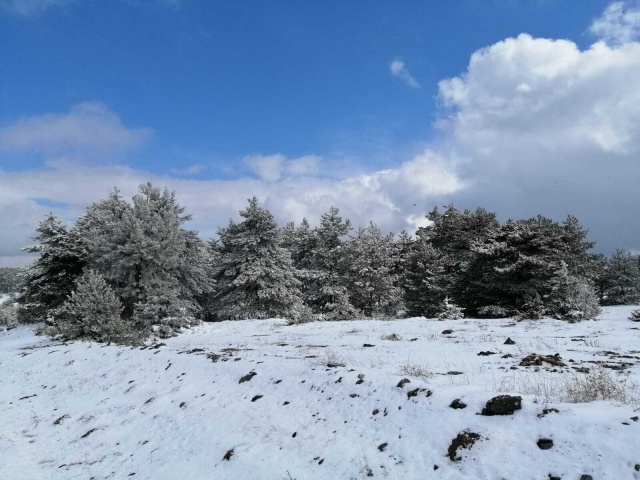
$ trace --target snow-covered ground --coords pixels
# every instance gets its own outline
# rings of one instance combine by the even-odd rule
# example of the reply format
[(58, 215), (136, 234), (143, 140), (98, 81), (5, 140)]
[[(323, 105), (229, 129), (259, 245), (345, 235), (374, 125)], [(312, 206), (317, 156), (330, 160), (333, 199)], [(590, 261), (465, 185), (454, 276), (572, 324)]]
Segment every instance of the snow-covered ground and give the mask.
[[(640, 425), (635, 383), (640, 382), (640, 325), (626, 319), (633, 307), (606, 308), (599, 320), (573, 324), (552, 320), (514, 322), (508, 319), (446, 321), (422, 320), (327, 322), (288, 327), (282, 320), (207, 323), (153, 348), (127, 348), (80, 342), (65, 344), (34, 336), (31, 327), (20, 327), (0, 334), (0, 479), (142, 478), (147, 479), (358, 479), (362, 478), (417, 479), (578, 479), (587, 474), (596, 479), (640, 479)], [(568, 403), (565, 386), (595, 373), (623, 382), (630, 403), (615, 401)], [(502, 394), (522, 394), (522, 409), (505, 416), (478, 415), (489, 398)], [(458, 449), (452, 461), (447, 454), (453, 439), (466, 429), (481, 436), (469, 449)], [(556, 355), (551, 361), (567, 365), (519, 366), (529, 354)], [(552, 439), (553, 447), (544, 451), (536, 443), (541, 439)], [(449, 408), (455, 398), (466, 404), (466, 408)], [(401, 340), (382, 338), (395, 332)], [(403, 377), (411, 382), (397, 387)], [(505, 346), (508, 337), (516, 342)]]

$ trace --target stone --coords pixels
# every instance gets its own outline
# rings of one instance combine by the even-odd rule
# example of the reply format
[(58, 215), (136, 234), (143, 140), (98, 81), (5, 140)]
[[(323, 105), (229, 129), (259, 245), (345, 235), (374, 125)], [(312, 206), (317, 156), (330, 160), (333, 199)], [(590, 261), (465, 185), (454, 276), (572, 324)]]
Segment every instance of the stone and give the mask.
[(495, 397), (494, 397), (487, 402), (485, 408), (482, 410), (481, 415), (489, 416), (498, 415), (512, 415), (516, 410), (520, 410), (522, 407), (522, 396), (500, 395)]
[(537, 441), (537, 446), (542, 450), (548, 450), (552, 448), (553, 446), (553, 440), (546, 438), (542, 438)]

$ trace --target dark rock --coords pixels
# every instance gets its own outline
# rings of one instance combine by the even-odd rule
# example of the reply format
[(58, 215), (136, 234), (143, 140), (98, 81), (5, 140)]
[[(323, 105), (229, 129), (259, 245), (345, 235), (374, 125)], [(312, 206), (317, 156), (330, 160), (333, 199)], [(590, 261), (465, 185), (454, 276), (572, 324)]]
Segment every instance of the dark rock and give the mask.
[(326, 364), (328, 368), (332, 368), (345, 367), (346, 365), (342, 363), (334, 362), (330, 362)]
[(542, 413), (538, 414), (538, 418), (541, 418), (545, 416), (550, 413), (560, 413), (558, 409), (554, 408), (546, 408), (544, 409), (543, 409)]
[(485, 408), (482, 410), (481, 415), (491, 416), (494, 415), (512, 415), (517, 410), (521, 410), (522, 396), (500, 395), (495, 397), (494, 397), (487, 402)]
[(350, 394), (350, 396), (351, 398), (355, 398), (359, 396), (358, 394), (354, 393)]
[(468, 406), (464, 403), (459, 400), (461, 399), (454, 399), (450, 405), (450, 408), (455, 409), (463, 409), (467, 407)]
[(482, 351), (478, 353), (477, 356), (486, 356), (495, 355), (496, 353), (497, 352), (487, 351)]
[(405, 384), (411, 383), (410, 379), (404, 378), (402, 380), (401, 379), (397, 385), (397, 388), (403, 388)]
[(503, 343), (506, 345), (514, 345), (516, 342), (509, 337), (508, 337), (506, 341)]
[(67, 418), (69, 418), (69, 415), (67, 414), (65, 414), (53, 422), (53, 425), (58, 425)]
[(364, 380), (362, 379), (360, 379), (356, 381), (356, 385), (358, 385), (364, 383)]
[(542, 450), (548, 450), (552, 448), (553, 446), (553, 440), (545, 438), (544, 438), (537, 440), (537, 446)]
[(592, 476), (587, 474), (583, 474), (582, 476), (581, 474), (580, 480), (593, 480), (593, 478)]
[(252, 398), (251, 402), (254, 402), (260, 399), (261, 398), (263, 398), (263, 395), (257, 395)]
[(635, 417), (631, 417), (630, 419), (635, 422), (636, 422), (640, 419), (639, 418), (638, 416), (633, 416)]
[(420, 390), (421, 389), (417, 388), (406, 393), (408, 398), (415, 397), (417, 396)]
[(81, 436), (81, 438), (85, 438), (89, 436), (92, 433), (98, 429), (96, 428), (92, 428), (94, 429), (91, 429)]
[(439, 466), (438, 465), (434, 465), (433, 468), (434, 471), (439, 469)]
[(520, 366), (540, 366), (544, 363), (559, 367), (564, 367), (567, 365), (561, 361), (562, 359), (558, 353), (551, 355), (547, 356), (536, 354), (534, 353), (526, 357), (520, 362)]
[(549, 480), (562, 480), (561, 477), (554, 476), (550, 474), (549, 475)]
[(291, 403), (289, 401), (285, 401), (283, 404), (283, 406), (285, 406)]
[(230, 449), (230, 450), (226, 452), (227, 453), (223, 456), (223, 460), (229, 461), (233, 455), (234, 453), (234, 449)]
[(342, 379), (342, 377), (340, 377), (333, 383), (339, 384), (337, 383), (341, 383)]
[(453, 463), (461, 460), (461, 457), (458, 456), (457, 452), (459, 448), (469, 449), (473, 446), (475, 442), (481, 438), (479, 434), (466, 430), (457, 435), (452, 441), (451, 445), (449, 446), (447, 455)]
[(240, 378), (239, 383), (243, 383), (249, 381), (255, 376), (257, 375), (257, 373), (252, 371), (246, 375)]
[(453, 333), (453, 331), (449, 329), (448, 329), (441, 331), (441, 334), (446, 335), (454, 334)]
[(375, 345), (366, 343), (364, 343), (363, 346), (363, 348), (375, 347)]
[(379, 410), (378, 409), (374, 409), (372, 413), (373, 416), (374, 414), (374, 416), (378, 414), (379, 412)]
[(179, 408), (185, 408), (186, 406), (186, 402), (181, 402), (179, 406)]
[(387, 443), (383, 443), (377, 447), (379, 451), (383, 452), (386, 448), (388, 444)]
[(292, 438), (295, 438), (297, 436), (297, 432), (295, 432), (292, 434)]
[(636, 464), (634, 468), (636, 471), (640, 471), (640, 464)]
[(505, 359), (507, 358), (511, 358), (513, 357), (512, 354), (506, 354), (501, 357), (501, 358)]
[(462, 375), (463, 373), (464, 372), (456, 371), (449, 371), (448, 370), (447, 375)]

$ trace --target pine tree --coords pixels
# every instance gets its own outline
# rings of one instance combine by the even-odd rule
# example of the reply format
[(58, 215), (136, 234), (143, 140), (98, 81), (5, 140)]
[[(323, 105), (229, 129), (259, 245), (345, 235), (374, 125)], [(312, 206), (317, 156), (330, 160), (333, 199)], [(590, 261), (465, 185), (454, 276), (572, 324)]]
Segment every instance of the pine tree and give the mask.
[(418, 232), (418, 237), (408, 258), (404, 298), (408, 316), (424, 316), (430, 318), (438, 316), (442, 311), (442, 306), (447, 295), (447, 282), (445, 273), (448, 263), (444, 254), (433, 246), (423, 232)]
[(214, 303), (217, 319), (267, 318), (272, 317), (288, 317), (294, 315), (301, 302), (299, 288), (289, 252), (281, 246), (281, 233), (270, 212), (259, 206), (257, 198), (250, 199), (247, 209), (239, 213), (245, 219), (239, 223), (230, 221), (228, 226), (218, 230), (220, 241), (219, 256), (214, 271), (214, 278), (217, 282)]
[(603, 305), (628, 305), (640, 302), (640, 267), (638, 261), (638, 257), (623, 249), (617, 249), (610, 257), (604, 261), (603, 270), (600, 274), (598, 281), (600, 292), (600, 298)]
[(90, 270), (77, 279), (75, 290), (59, 310), (55, 323), (57, 330), (65, 339), (70, 340), (79, 338), (103, 342), (132, 343), (141, 338), (140, 333), (133, 330), (130, 323), (125, 321), (120, 318), (122, 306), (114, 292), (100, 275), (92, 270)]
[(548, 310), (554, 317), (574, 322), (589, 319), (595, 319), (599, 312), (598, 300), (591, 282), (586, 278), (570, 274), (567, 263), (562, 260), (560, 266), (551, 282), (552, 288), (549, 301), (547, 302), (549, 306)]
[(131, 206), (121, 198), (117, 190), (110, 193), (108, 198), (89, 207), (86, 214), (78, 221), (78, 228), (86, 239), (90, 252), (90, 266), (100, 273), (113, 288), (123, 305), (122, 318), (131, 319), (141, 330), (150, 327), (161, 336), (170, 336), (181, 327), (193, 324), (201, 308), (200, 303), (210, 289), (210, 268), (207, 249), (194, 232), (183, 230), (182, 225), (191, 218), (177, 202), (174, 191), (162, 190), (149, 183), (139, 186), (139, 194), (133, 197)]
[(339, 213), (338, 208), (332, 206), (329, 211), (321, 216), (320, 225), (316, 232), (315, 238), (317, 243), (313, 252), (312, 262), (315, 275), (307, 291), (308, 304), (318, 313), (322, 314), (326, 320), (340, 320), (353, 318), (357, 315), (357, 311), (350, 302), (346, 286), (346, 256), (347, 252), (342, 238), (352, 229), (350, 220), (343, 220)]
[(348, 289), (353, 306), (368, 316), (383, 314), (395, 314), (401, 302), (402, 292), (397, 285), (397, 275), (394, 271), (395, 263), (394, 254), (395, 247), (393, 234), (383, 235), (379, 227), (372, 222), (366, 229), (360, 229), (348, 245)]
[(80, 276), (87, 261), (87, 247), (75, 229), (67, 229), (53, 214), (49, 214), (44, 220), (40, 222), (36, 230), (37, 234), (34, 238), (39, 244), (32, 246), (24, 247), (23, 251), (40, 254), (24, 272), (24, 284), (17, 300), (20, 305), (19, 318), (21, 322), (32, 322), (43, 321), (49, 316), (55, 316), (56, 309), (62, 305), (73, 290), (75, 280)]

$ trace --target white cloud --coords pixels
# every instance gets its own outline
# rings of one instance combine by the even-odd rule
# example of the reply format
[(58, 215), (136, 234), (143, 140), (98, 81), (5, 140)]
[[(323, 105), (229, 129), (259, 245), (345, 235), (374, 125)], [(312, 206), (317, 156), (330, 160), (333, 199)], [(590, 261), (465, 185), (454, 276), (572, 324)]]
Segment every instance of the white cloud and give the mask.
[(0, 12), (2, 12), (23, 17), (27, 17), (40, 14), (51, 8), (58, 7), (63, 7), (72, 4), (76, 0), (2, 0), (0, 3)]
[(268, 182), (274, 182), (286, 177), (312, 176), (318, 173), (318, 169), (322, 158), (315, 155), (308, 155), (297, 158), (289, 159), (285, 156), (281, 154), (265, 155), (256, 154), (245, 157), (243, 161), (248, 168), (261, 179)]
[(624, 1), (617, 1), (609, 5), (605, 10), (601, 16), (594, 20), (590, 27), (590, 32), (597, 37), (612, 45), (620, 44), (630, 42), (636, 40), (640, 37), (640, 7), (637, 3), (633, 6)]
[(204, 171), (207, 168), (201, 164), (194, 164), (184, 168), (171, 168), (169, 173), (179, 176), (188, 176), (195, 175)]
[[(304, 176), (285, 174), (278, 180), (243, 178), (232, 180), (196, 180), (159, 175), (125, 166), (77, 164), (67, 160), (49, 160), (47, 168), (13, 172), (0, 171), (0, 218), (3, 228), (0, 238), (0, 264), (15, 263), (15, 256), (20, 246), (28, 243), (38, 222), (51, 208), (36, 202), (35, 198), (67, 204), (67, 209), (52, 209), (70, 223), (92, 202), (104, 197), (111, 188), (117, 186), (127, 198), (135, 193), (139, 184), (149, 181), (176, 190), (180, 202), (193, 216), (192, 227), (198, 229), (205, 238), (214, 235), (217, 227), (226, 223), (228, 217), (238, 218), (238, 212), (246, 206), (246, 200), (255, 194), (280, 222), (299, 221), (306, 216), (313, 224), (333, 204), (357, 225), (366, 225), (371, 219), (389, 230), (413, 229), (415, 222), (401, 213), (414, 203), (429, 204), (440, 196), (455, 192), (463, 187), (452, 172), (447, 171), (440, 158), (431, 152), (425, 152), (395, 168), (341, 179), (322, 178), (306, 175), (316, 168), (319, 157), (311, 156), (288, 160), (282, 156), (252, 156), (267, 161), (257, 162), (260, 166), (270, 162), (286, 166), (279, 172), (302, 171)], [(265, 169), (264, 175), (269, 179), (275, 178), (274, 170)], [(417, 216), (426, 213), (413, 208)], [(310, 163), (314, 165), (312, 170), (307, 169)]]
[(406, 66), (405, 62), (399, 59), (394, 59), (389, 66), (391, 74), (395, 77), (399, 79), (406, 85), (411, 88), (418, 89), (420, 88), (420, 84), (418, 82), (408, 70)]
[(583, 51), (572, 41), (536, 38), (524, 34), (502, 41), (473, 53), (465, 74), (439, 82), (440, 98), (445, 109), (438, 123), (442, 130), (447, 151), (468, 160), (457, 169), (462, 178), (474, 180), (474, 186), (453, 198), (472, 207), (483, 205), (505, 216), (523, 216), (541, 213), (559, 218), (569, 213), (576, 215), (591, 228), (593, 237), (605, 247), (637, 244), (640, 233), (640, 225), (637, 221), (637, 180), (640, 176), (640, 81), (640, 43), (629, 42), (614, 46), (599, 41)]
[(0, 130), (0, 151), (33, 151), (51, 154), (62, 152), (68, 153), (125, 150), (138, 147), (153, 133), (150, 128), (128, 128), (123, 125), (117, 115), (99, 102), (84, 102), (72, 107), (68, 113), (51, 113), (24, 118)]

